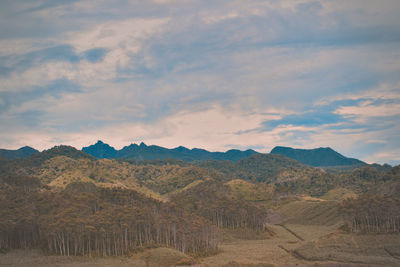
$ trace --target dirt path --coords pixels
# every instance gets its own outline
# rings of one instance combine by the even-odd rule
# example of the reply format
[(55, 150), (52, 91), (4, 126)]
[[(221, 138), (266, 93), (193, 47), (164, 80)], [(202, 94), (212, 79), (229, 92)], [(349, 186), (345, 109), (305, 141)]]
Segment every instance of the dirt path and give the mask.
[(301, 241), (305, 241), (306, 240), (293, 231), (286, 226), (282, 224), (275, 224), (283, 228), (293, 235), (294, 236), (299, 240)]
[(392, 253), (385, 247), (384, 248), (385, 252), (393, 258), (397, 260), (400, 260), (400, 257), (397, 256)]

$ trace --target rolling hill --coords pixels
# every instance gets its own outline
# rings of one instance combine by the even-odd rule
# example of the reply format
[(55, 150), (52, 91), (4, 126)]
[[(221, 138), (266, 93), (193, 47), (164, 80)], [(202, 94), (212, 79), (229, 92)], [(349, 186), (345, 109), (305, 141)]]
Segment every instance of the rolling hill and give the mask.
[(28, 146), (25, 146), (15, 150), (0, 149), (0, 158), (11, 159), (26, 158), (34, 154), (39, 152), (39, 151), (35, 149)]

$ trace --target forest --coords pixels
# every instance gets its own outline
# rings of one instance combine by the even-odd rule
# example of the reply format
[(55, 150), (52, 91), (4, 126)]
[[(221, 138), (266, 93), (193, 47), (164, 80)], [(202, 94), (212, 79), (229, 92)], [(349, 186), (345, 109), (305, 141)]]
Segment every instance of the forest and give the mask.
[[(175, 248), (185, 253), (202, 254), (212, 253), (217, 250), (218, 240), (218, 230), (206, 220), (198, 216), (191, 215), (171, 204), (163, 203), (144, 196), (132, 190), (99, 188), (92, 184), (71, 184), (62, 192), (52, 192), (45, 188), (40, 186), (37, 179), (25, 177), (14, 177), (3, 180), (3, 184), (0, 194), (0, 250), (4, 251), (13, 248), (41, 247), (51, 253), (62, 255), (97, 255), (106, 256), (113, 255), (117, 256), (129, 253), (140, 247), (157, 246), (161, 245)], [(13, 184), (5, 183), (12, 180)]]
[(364, 194), (354, 200), (353, 198), (344, 200), (340, 207), (347, 227), (352, 232), (375, 233), (396, 233), (400, 232), (400, 198), (386, 195)]

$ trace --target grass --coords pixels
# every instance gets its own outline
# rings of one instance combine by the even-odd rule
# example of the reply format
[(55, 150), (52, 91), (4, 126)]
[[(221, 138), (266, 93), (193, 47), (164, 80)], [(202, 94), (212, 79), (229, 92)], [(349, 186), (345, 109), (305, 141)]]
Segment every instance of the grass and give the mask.
[(400, 234), (394, 234), (389, 235), (385, 234), (365, 234), (361, 235), (342, 233), (333, 233), (328, 235), (307, 243), (297, 248), (295, 252), (303, 258), (307, 260), (349, 262), (353, 263), (372, 264), (387, 266), (400, 266), (400, 259), (395, 256), (400, 254)]
[[(247, 240), (231, 237), (224, 239), (220, 247), (220, 252), (219, 254), (204, 258), (200, 262), (206, 266), (223, 266), (229, 263), (237, 263), (237, 266), (251, 266), (252, 263), (255, 266), (263, 264), (267, 266), (272, 264), (276, 266), (284, 264), (306, 264), (311, 263), (297, 258), (280, 247), (281, 246), (290, 250), (296, 248), (302, 244), (293, 234), (280, 226), (274, 225), (269, 225), (270, 229), (276, 234), (268, 239)], [(319, 226), (304, 226), (309, 228), (309, 231), (321, 227)], [(325, 234), (329, 233), (322, 230), (318, 231)]]
[(144, 252), (143, 255), (137, 255), (140, 257), (144, 259), (146, 263), (146, 267), (174, 266), (178, 263), (191, 262), (193, 262), (193, 259), (183, 253), (173, 249), (167, 248), (155, 248)]
[(338, 224), (342, 222), (341, 214), (340, 216), (337, 206), (338, 202), (334, 201), (317, 201), (314, 199), (311, 200), (303, 199), (293, 201), (281, 206), (277, 210), (277, 212), (287, 217), (288, 218), (285, 223), (305, 225), (326, 225), (326, 226)]
[(69, 257), (65, 256), (51, 256), (45, 255), (39, 250), (14, 250), (4, 254), (0, 253), (0, 266), (18, 267), (22, 266), (27, 267), (34, 267), (39, 266), (50, 267), (68, 267), (74, 266), (83, 267), (91, 267), (95, 266), (108, 267), (119, 266), (126, 267), (130, 266), (141, 267), (163, 267), (174, 266), (178, 263), (194, 263), (194, 259), (176, 250), (168, 248), (156, 248), (147, 250), (129, 257), (91, 257), (73, 256)]
[(354, 198), (357, 197), (357, 194), (352, 191), (348, 189), (342, 188), (336, 188), (327, 192), (322, 198), (322, 199), (327, 200), (342, 200), (350, 198)]
[(34, 267), (41, 266), (48, 267), (52, 266), (57, 267), (69, 267), (73, 266), (86, 267), (100, 266), (105, 267), (120, 266), (125, 267), (132, 266), (143, 267), (147, 267), (144, 259), (128, 257), (117, 257), (101, 258), (79, 257), (55, 256), (49, 256), (45, 255), (39, 250), (14, 250), (4, 254), (0, 254), (0, 266), (17, 267)]

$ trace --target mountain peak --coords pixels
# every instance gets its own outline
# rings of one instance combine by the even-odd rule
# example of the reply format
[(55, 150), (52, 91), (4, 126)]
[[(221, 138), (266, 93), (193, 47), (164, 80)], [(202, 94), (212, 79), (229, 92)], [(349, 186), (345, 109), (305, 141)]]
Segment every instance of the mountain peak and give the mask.
[(83, 147), (82, 150), (83, 151), (97, 158), (113, 158), (115, 157), (117, 152), (114, 148), (107, 144), (102, 142), (103, 141), (99, 140), (95, 144), (87, 147)]
[(141, 148), (146, 147), (148, 146), (143, 142), (141, 142), (139, 146), (140, 146)]
[(35, 152), (33, 153), (39, 152), (39, 151), (29, 146), (25, 146), (20, 148), (19, 147), (18, 151), (30, 151)]

